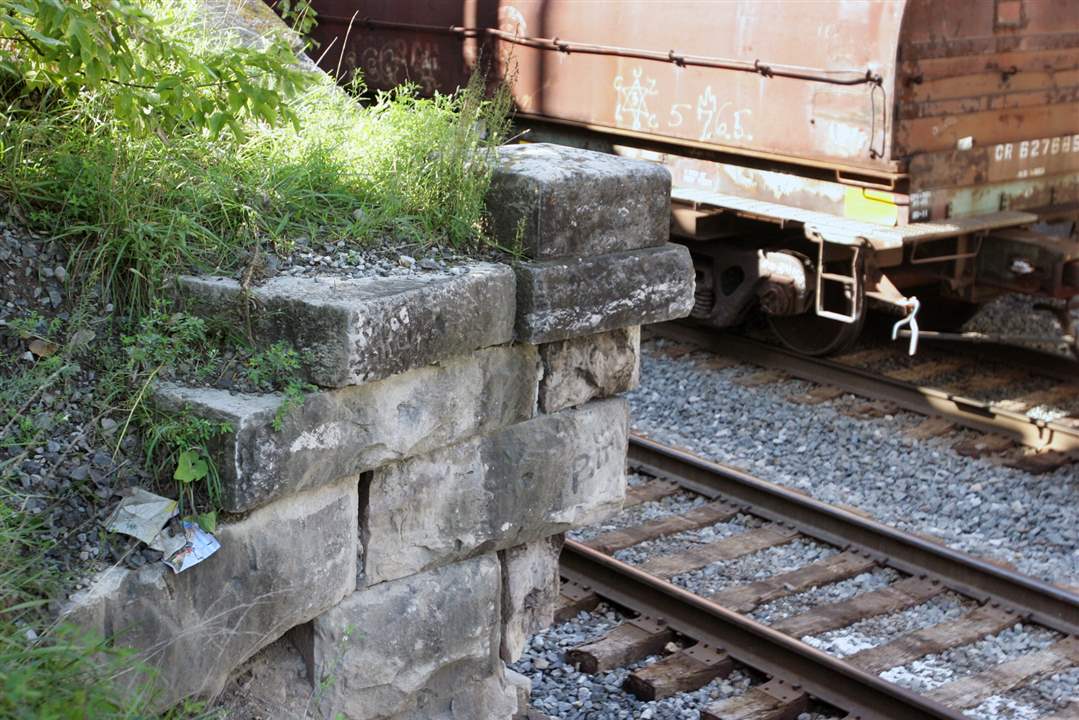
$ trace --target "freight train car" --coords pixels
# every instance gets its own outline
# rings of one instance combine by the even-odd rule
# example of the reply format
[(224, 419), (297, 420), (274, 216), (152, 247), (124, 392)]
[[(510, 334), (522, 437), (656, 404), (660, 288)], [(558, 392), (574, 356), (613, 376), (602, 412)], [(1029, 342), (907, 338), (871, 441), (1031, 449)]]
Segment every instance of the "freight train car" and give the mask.
[(481, 54), (496, 60), (511, 79), (519, 123), (529, 129), (527, 140), (567, 143), (664, 163), (673, 176), (672, 233), (691, 248), (697, 270), (696, 317), (720, 327), (738, 324), (758, 308), (785, 343), (802, 352), (822, 355), (844, 348), (859, 334), (869, 305), (891, 311), (916, 335), (919, 320), (958, 323), (981, 303), (1005, 291), (1072, 300), (1079, 291), (1079, 2), (1054, 0), (839, 0), (692, 2), (666, 0), (463, 0), (314, 0), (326, 67), (360, 67), (369, 87), (387, 88), (409, 80), (428, 92), (461, 86)]

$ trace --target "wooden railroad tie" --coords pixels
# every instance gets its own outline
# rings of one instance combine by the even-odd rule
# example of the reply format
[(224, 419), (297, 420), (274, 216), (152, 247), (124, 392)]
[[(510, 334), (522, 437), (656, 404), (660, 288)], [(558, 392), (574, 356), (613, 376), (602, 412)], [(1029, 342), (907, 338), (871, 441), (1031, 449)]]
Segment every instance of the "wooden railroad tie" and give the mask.
[(623, 505), (624, 509), (648, 502), (652, 502), (677, 493), (682, 490), (677, 483), (656, 479), (651, 479), (628, 487)]
[(1063, 466), (1076, 462), (1076, 458), (1070, 454), (1057, 451), (1029, 452), (1018, 449), (1016, 453), (1004, 460), (1003, 465), (1014, 468), (1034, 475), (1052, 472)]
[(734, 384), (748, 388), (756, 387), (774, 383), (789, 379), (790, 376), (784, 372), (772, 370), (762, 370), (751, 374), (737, 378), (733, 380)]
[(773, 625), (775, 629), (797, 638), (815, 635), (849, 625), (860, 620), (879, 615), (903, 610), (912, 607), (928, 600), (944, 591), (944, 587), (939, 581), (910, 577), (875, 591), (859, 594), (845, 601), (819, 606), (808, 612), (786, 618)]
[(610, 554), (645, 541), (660, 537), (703, 528), (730, 519), (739, 513), (738, 508), (717, 500), (700, 506), (681, 514), (671, 515), (646, 522), (636, 526), (605, 532), (583, 543), (604, 553)]
[(995, 666), (977, 674), (962, 678), (934, 689), (928, 693), (929, 697), (947, 706), (962, 709), (977, 705), (993, 695), (1005, 693), (1015, 688), (1047, 675), (1065, 670), (1079, 662), (1079, 638), (1068, 637), (1047, 648)]
[(575, 582), (563, 580), (561, 586), (559, 604), (554, 613), (554, 622), (558, 624), (573, 619), (581, 612), (590, 612), (600, 604), (601, 600), (595, 593)]
[(835, 399), (847, 393), (843, 389), (830, 385), (819, 385), (802, 394), (789, 396), (788, 400), (796, 403), (808, 405), (818, 405)]
[(914, 440), (925, 440), (946, 435), (952, 432), (956, 429), (956, 425), (944, 418), (938, 417), (928, 417), (923, 420), (916, 426), (905, 433)]
[(642, 570), (658, 577), (667, 578), (698, 569), (715, 562), (733, 559), (774, 546), (789, 543), (798, 536), (797, 531), (776, 525), (770, 525), (761, 528), (750, 530), (716, 541), (684, 551), (652, 557), (638, 566)]
[(566, 662), (577, 667), (580, 671), (593, 674), (606, 671), (632, 663), (650, 655), (662, 654), (666, 645), (675, 640), (675, 634), (661, 622), (646, 616), (641, 616), (633, 619), (627, 620), (615, 627), (600, 639), (566, 651), (565, 656)]
[(733, 670), (733, 661), (724, 651), (704, 644), (697, 644), (667, 656), (646, 667), (633, 671), (624, 682), (623, 688), (644, 701), (654, 701), (683, 692), (695, 691), (718, 677), (726, 677)]
[(895, 350), (891, 347), (873, 348), (855, 352), (837, 357), (834, 359), (842, 364), (854, 367), (860, 367), (875, 364), (895, 356)]
[(747, 584), (726, 589), (711, 595), (710, 600), (731, 610), (747, 614), (760, 605), (816, 587), (852, 577), (873, 568), (876, 564), (873, 559), (847, 551), (792, 571), (767, 577)]
[(917, 364), (910, 367), (895, 370), (884, 373), (887, 377), (900, 381), (917, 384), (945, 374), (953, 372), (969, 364), (969, 361), (952, 359), (934, 360)]
[(797, 686), (780, 679), (772, 679), (766, 683), (750, 688), (745, 694), (708, 705), (701, 713), (701, 720), (794, 720), (801, 713), (805, 711), (808, 705), (808, 695)]
[(919, 658), (973, 642), (1001, 631), (1013, 625), (1020, 619), (1015, 614), (987, 606), (982, 606), (953, 621), (938, 624), (909, 633), (886, 643), (847, 656), (844, 661), (867, 672), (878, 674), (888, 669), (906, 664)]
[(953, 445), (953, 450), (960, 455), (977, 458), (1006, 451), (1014, 447), (1017, 443), (1010, 437), (993, 433), (980, 435), (969, 439), (960, 441)]

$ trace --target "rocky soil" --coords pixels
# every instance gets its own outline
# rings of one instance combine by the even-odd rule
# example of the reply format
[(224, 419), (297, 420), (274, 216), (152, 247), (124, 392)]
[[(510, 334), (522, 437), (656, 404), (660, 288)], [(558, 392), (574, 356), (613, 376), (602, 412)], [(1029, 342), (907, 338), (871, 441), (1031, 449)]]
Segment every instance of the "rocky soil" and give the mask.
[[(62, 247), (9, 224), (0, 226), (0, 339), (4, 354), (0, 367), (0, 401), (7, 419), (0, 444), (0, 482), (12, 493), (6, 500), (29, 512), (41, 525), (35, 531), (50, 546), (44, 561), (76, 577), (119, 561), (135, 567), (161, 558), (154, 550), (137, 551), (134, 540), (105, 533), (102, 526), (126, 487), (151, 484), (136, 431), (124, 427), (124, 416), (101, 396), (95, 355), (109, 338), (112, 307), (96, 301), (93, 290), (81, 294), (65, 268), (69, 259)], [(60, 336), (67, 334), (74, 348), (60, 363)], [(77, 333), (67, 326), (78, 321)]]

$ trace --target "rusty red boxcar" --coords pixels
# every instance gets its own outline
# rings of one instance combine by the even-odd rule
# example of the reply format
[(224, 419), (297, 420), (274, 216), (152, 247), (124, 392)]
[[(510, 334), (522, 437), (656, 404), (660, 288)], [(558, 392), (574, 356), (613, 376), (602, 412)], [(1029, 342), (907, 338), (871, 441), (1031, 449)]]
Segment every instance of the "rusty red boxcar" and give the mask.
[(1066, 299), (1079, 297), (1079, 242), (1074, 225), (1079, 212), (1079, 2), (1051, 0), (842, 0), (691, 2), (687, 1), (473, 0), (462, 2), (371, 0), (314, 0), (325, 67), (361, 68), (368, 87), (383, 89), (410, 80), (429, 93), (462, 85), (482, 52), (510, 74), (519, 123), (529, 129), (528, 140), (569, 143), (664, 163), (673, 176), (672, 233), (693, 251), (698, 275), (697, 317), (719, 326), (737, 324), (759, 307), (783, 341), (803, 352), (821, 354), (838, 350), (857, 336), (869, 304), (915, 319), (958, 322), (979, 304), (1006, 290)]

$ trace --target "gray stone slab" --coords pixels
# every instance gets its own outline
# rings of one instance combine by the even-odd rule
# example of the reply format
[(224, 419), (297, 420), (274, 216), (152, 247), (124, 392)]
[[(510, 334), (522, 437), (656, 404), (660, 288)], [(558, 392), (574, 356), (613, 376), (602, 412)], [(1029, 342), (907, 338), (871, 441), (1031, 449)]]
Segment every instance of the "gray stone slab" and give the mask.
[(458, 688), (452, 696), (443, 697), (427, 693), (422, 694), (416, 708), (386, 719), (389, 720), (512, 720), (517, 717), (517, 709), (521, 707), (518, 688), (510, 682), (508, 676), (511, 671), (505, 670), (506, 678), (495, 675), (480, 683), (474, 683)]
[(230, 423), (234, 431), (217, 438), (210, 447), (223, 485), (223, 507), (232, 513), (247, 510), (281, 496), (433, 450), (528, 419), (535, 413), (539, 368), (538, 354), (534, 346), (493, 347), (435, 365), (410, 371), (373, 383), (310, 394), (285, 416), (280, 432), (271, 426), (282, 396), (242, 394), (222, 390), (162, 384), (155, 389), (154, 402), (167, 410), (186, 410), (197, 416)]
[(628, 418), (625, 400), (609, 399), (527, 421), (484, 437), (378, 469), (373, 474), (360, 520), (364, 549), (364, 582), (370, 586), (483, 552), (503, 549), (599, 521), (620, 509), (625, 490), (624, 468)]
[(669, 235), (671, 177), (667, 169), (660, 165), (561, 145), (538, 143), (501, 147), (487, 198), (494, 237), (504, 247), (520, 247), (530, 257), (537, 260), (571, 256), (590, 255), (664, 244)]
[(369, 382), (481, 348), (511, 341), (514, 310), (514, 275), (509, 267), (491, 262), (467, 265), (464, 274), (426, 273), (399, 277), (329, 278), (278, 276), (244, 293), (237, 281), (227, 278), (181, 276), (177, 281), (177, 300), (187, 311), (204, 316), (229, 318), (248, 327), (259, 346), (286, 340), (303, 355), (303, 371), (310, 382), (323, 387), (339, 387)]
[(551, 625), (560, 599), (559, 558), (563, 542), (562, 534), (513, 547), (499, 553), (502, 569), (502, 630), (500, 654), (505, 663), (513, 663), (519, 660), (530, 636)]
[(498, 653), (500, 568), (496, 555), (489, 554), (357, 591), (313, 622), (313, 653), (316, 679), (326, 685), (319, 704), (325, 718), (340, 713), (351, 720), (370, 720), (397, 716), (413, 718), (419, 709), (437, 704), (437, 699), (452, 697), (464, 688), (481, 684), (501, 669)]
[(602, 333), (548, 343), (538, 346), (543, 366), (543, 376), (539, 389), (540, 409), (544, 412), (552, 412), (582, 404), (592, 399), (610, 397), (636, 388), (639, 383), (639, 371), (640, 329), (638, 325)]
[[(158, 700), (162, 708), (190, 696), (213, 696), (222, 689), (230, 671), (295, 625), (307, 622), (335, 605), (355, 589), (357, 545), (357, 478), (352, 478), (270, 504), (235, 522), (222, 523), (215, 533), (222, 546), (215, 554), (182, 573), (174, 574), (161, 562), (135, 571), (114, 567), (101, 574), (87, 591), (75, 594), (63, 612), (64, 620), (136, 651), (136, 657), (158, 672), (154, 684), (162, 691)], [(133, 668), (129, 677), (119, 679), (132, 687), (145, 679)]]
[(686, 246), (669, 244), (661, 247), (613, 253), (593, 257), (539, 262), (525, 262), (517, 264), (517, 336), (519, 340), (536, 344), (593, 334), (612, 329), (665, 321), (688, 316), (694, 304), (694, 269)]

